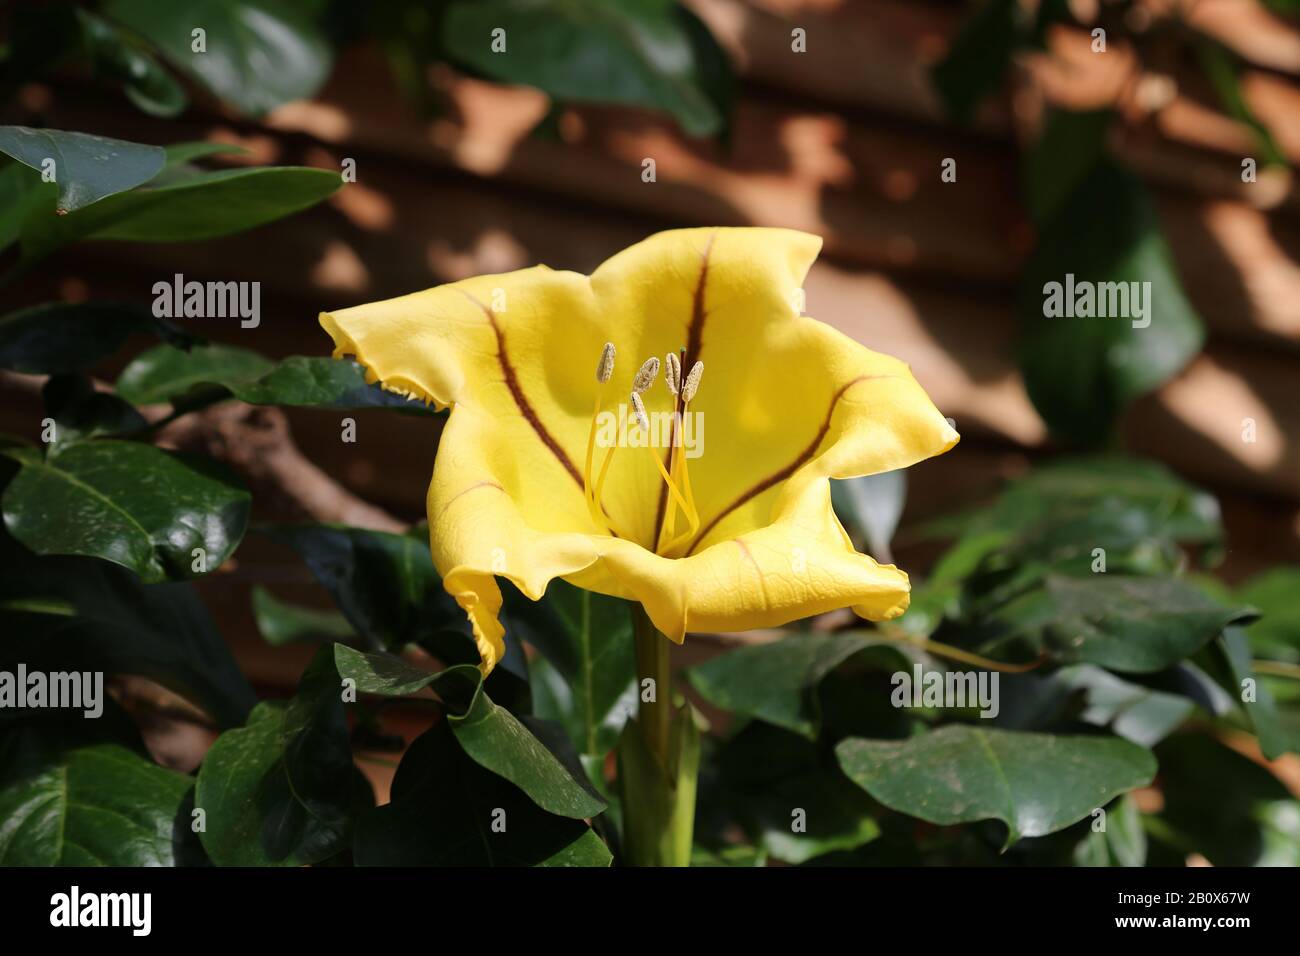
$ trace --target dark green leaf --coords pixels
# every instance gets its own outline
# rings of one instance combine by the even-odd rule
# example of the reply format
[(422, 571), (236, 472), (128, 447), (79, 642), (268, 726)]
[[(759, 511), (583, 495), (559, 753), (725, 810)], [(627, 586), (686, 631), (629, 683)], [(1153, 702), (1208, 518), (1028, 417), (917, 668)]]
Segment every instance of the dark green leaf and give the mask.
[[(531, 797), (541, 808), (557, 815), (578, 819), (593, 817), (605, 809), (606, 803), (588, 791), (531, 732), (508, 711), (492, 702), (478, 684), (467, 712), (449, 715), (448, 721), (461, 747), (476, 763), (510, 781)], [(468, 675), (477, 671), (462, 664), (461, 669)]]
[(952, 42), (946, 56), (932, 70), (932, 81), (951, 114), (958, 119), (967, 119), (979, 102), (999, 88), (1010, 65), (1013, 52), (1026, 40), (1025, 22), (1018, 0), (983, 0), (982, 5), (962, 27)]
[(1179, 371), (1201, 347), (1205, 336), (1202, 323), (1183, 291), (1151, 201), (1138, 179), (1112, 163), (1101, 162), (1084, 178), (1044, 228), (1022, 278), (1021, 303), (1022, 326), (1021, 365), (1031, 400), (1052, 431), (1061, 437), (1090, 447), (1107, 443), (1121, 414), (1133, 400), (1155, 389)]
[(57, 190), (53, 184), (41, 184), (31, 170), (19, 163), (0, 164), (0, 250), (5, 249), (21, 237), (26, 223), (48, 215), (50, 207), (56, 202)]
[(416, 666), (393, 654), (368, 653), (358, 651), (343, 644), (336, 644), (334, 648), (335, 664), (341, 679), (354, 681), (359, 693), (387, 696), (410, 696), (441, 681), (453, 693), (452, 706), (466, 709), (475, 689), (476, 681), (470, 672), (478, 673), (471, 665), (458, 665), (449, 669), (452, 673), (444, 677), (449, 671), (431, 671)]
[(194, 781), (189, 777), (154, 764), (138, 744), (134, 747), (113, 740), (97, 720), (41, 718), (8, 728), (0, 739), (0, 866), (177, 866), (177, 852), (190, 819), (181, 811)]
[(817, 736), (821, 718), (820, 704), (815, 690), (822, 679), (851, 656), (872, 647), (884, 648), (896, 654), (898, 664), (910, 670), (911, 658), (904, 646), (896, 642), (849, 632), (828, 634), (795, 634), (775, 642), (737, 649), (690, 669), (687, 673), (692, 686), (708, 701), (721, 708), (741, 715), (752, 716), (813, 739)]
[(759, 848), (783, 861), (797, 865), (831, 852), (855, 849), (876, 838), (880, 832), (871, 800), (808, 740), (773, 726), (753, 722), (725, 744), (717, 759), (728, 800)]
[(120, 193), (66, 216), (27, 215), (22, 224), (23, 258), (30, 263), (69, 243), (85, 240), (112, 240), (142, 242), (169, 242), (208, 239), (252, 229), (317, 204), (343, 185), (338, 172), (302, 167), (269, 167), (198, 172)]
[(1296, 825), (1296, 799), (1270, 771), (1205, 734), (1182, 734), (1170, 738), (1157, 747), (1164, 805), (1157, 818), (1164, 825), (1151, 831), (1154, 838), (1170, 847), (1177, 855), (1171, 862), (1180, 866), (1191, 852), (1202, 854), (1215, 866), (1300, 866), (1300, 830)]
[[(1139, 867), (1145, 864), (1147, 849), (1147, 839), (1136, 800), (1130, 795), (1125, 795), (1105, 810), (1104, 829), (1099, 830), (1089, 827), (1088, 836), (1075, 847), (1074, 862), (1078, 866)], [(1095, 817), (1093, 823), (1100, 822)]]
[(36, 557), (0, 530), (0, 639), (0, 649), (8, 660), (26, 662), (31, 669), (64, 670), (73, 661), (78, 669), (145, 676), (161, 683), (202, 707), (224, 726), (241, 724), (255, 698), (190, 584), (142, 585), (136, 575), (96, 559), (68, 557)]
[(545, 656), (531, 660), (529, 665), (534, 692), (534, 709), (538, 716), (557, 720), (564, 725), (580, 754), (602, 757), (613, 745), (625, 720), (635, 707), (635, 667), (631, 619), (626, 602), (578, 588), (558, 579), (551, 582), (541, 602), (512, 602), (519, 633)]
[(1158, 463), (1117, 456), (1067, 459), (1045, 465), (1010, 483), (996, 501), (954, 521), (963, 538), (936, 566), (926, 585), (954, 586), (983, 568), (1001, 569), (1031, 563), (1070, 573), (1091, 574), (1098, 557), (1105, 557), (1105, 570), (1159, 573), (1175, 570), (1181, 562), (1180, 545), (1201, 545), (1211, 552), (1219, 548), (1223, 535), (1218, 504), (1214, 497), (1184, 482)]
[(165, 345), (141, 354), (123, 371), (116, 384), (120, 395), (137, 404), (180, 401), (196, 389), (222, 388), (241, 401), (262, 405), (303, 406), (344, 409), (391, 407), (422, 414), (434, 414), (432, 407), (365, 382), (365, 370), (355, 362), (319, 357), (296, 356), (275, 362), (250, 350), (224, 345), (199, 346), (185, 351)]
[(1062, 687), (1084, 691), (1085, 708), (1079, 718), (1088, 723), (1110, 728), (1115, 734), (1142, 746), (1151, 747), (1169, 735), (1193, 713), (1196, 704), (1189, 698), (1126, 681), (1101, 668), (1088, 664), (1081, 664), (1061, 669), (1050, 678)]
[[(315, 94), (328, 76), (333, 54), (321, 27), (296, 4), (287, 0), (174, 0), (161, 6), (151, 0), (109, 0), (103, 13), (153, 42), (173, 64), (196, 78), (222, 99), (254, 117), (292, 100), (307, 98)], [(204, 49), (196, 51), (193, 30), (203, 29)]]
[[(611, 103), (657, 108), (670, 112), (690, 135), (710, 135), (718, 131), (723, 121), (715, 102), (720, 68), (712, 58), (721, 55), (720, 47), (703, 48), (672, 0), (629, 0), (618, 4), (589, 0), (451, 0), (442, 25), (443, 44), (447, 57), (499, 81), (537, 86), (557, 100)], [(499, 29), (505, 46), (505, 52), (493, 52), (494, 32)]]
[(41, 173), (45, 182), (54, 181), (57, 185), (57, 211), (60, 216), (84, 208), (109, 196), (129, 190), (150, 180), (162, 170), (166, 157), (161, 147), (140, 144), (82, 133), (11, 126), (0, 127), (0, 151)]
[(695, 82), (707, 97), (720, 117), (720, 125), (715, 134), (726, 147), (731, 145), (731, 121), (738, 83), (728, 54), (702, 19), (688, 5), (674, 4), (673, 13), (690, 42), (694, 61), (696, 65)]
[(268, 644), (277, 647), (301, 641), (327, 642), (346, 641), (355, 638), (355, 632), (345, 617), (336, 611), (297, 606), (281, 601), (263, 587), (254, 587), (252, 594), (252, 607), (259, 631)]
[(226, 731), (213, 743), (198, 773), (195, 805), (207, 814), (207, 828), (200, 838), (211, 860), (219, 866), (305, 865), (327, 859), (349, 846), (355, 816), (373, 806), (373, 795), (353, 764), (347, 723), (342, 701), (342, 686), (334, 665), (331, 647), (319, 650), (290, 703), (264, 702), (256, 705), (245, 727)]
[(136, 42), (111, 23), (79, 7), (76, 12), (84, 46), (95, 69), (120, 81), (129, 100), (140, 109), (153, 115), (167, 118), (177, 116), (187, 104), (187, 97), (182, 87), (158, 62), (146, 46)]
[(403, 758), (392, 784), (392, 803), (373, 810), (358, 822), (353, 855), (358, 865), (457, 866), (608, 866), (612, 860), (608, 848), (583, 821), (550, 815), (506, 779), (484, 769), (463, 751), (449, 726), (442, 723), (415, 740)]
[(56, 374), (83, 370), (114, 353), (134, 331), (151, 333), (179, 345), (190, 346), (195, 340), (179, 329), (151, 315), (149, 311), (138, 306), (109, 302), (87, 302), (83, 303), (48, 303), (13, 312), (0, 319), (0, 368), (31, 374)]
[(92, 555), (134, 571), (147, 583), (195, 577), (215, 569), (233, 553), (247, 526), (251, 497), (228, 472), (209, 459), (176, 455), (136, 442), (100, 441), (78, 443), (43, 460), (33, 451), (8, 452), (22, 467), (4, 491), (2, 502), (6, 527), (15, 538), (40, 555)]
[(893, 809), (943, 826), (996, 818), (1007, 825), (1006, 847), (1023, 837), (1041, 836), (1066, 827), (1122, 793), (1151, 782), (1157, 765), (1151, 752), (1119, 738), (1070, 736), (1009, 732), (962, 725), (951, 725), (906, 741), (877, 741), (849, 737), (835, 749), (845, 773), (873, 797)]
[(1236, 591), (1236, 599), (1260, 609), (1261, 618), (1247, 630), (1251, 645), (1258, 654), (1283, 661), (1300, 662), (1300, 566), (1283, 566), (1263, 573), (1251, 579)]
[(514, 783), (543, 809), (557, 815), (579, 819), (592, 817), (605, 810), (605, 802), (594, 796), (513, 714), (494, 703), (483, 689), (480, 673), (474, 666), (461, 665), (430, 675), (392, 655), (363, 653), (340, 644), (335, 646), (335, 659), (340, 677), (354, 679), (359, 692), (389, 695), (410, 695), (429, 685), (453, 708), (447, 719), (462, 749), (480, 766)]
[(1267, 759), (1273, 760), (1289, 750), (1292, 744), (1279, 722), (1276, 706), (1267, 683), (1260, 680), (1253, 668), (1250, 643), (1245, 631), (1237, 626), (1225, 629), (1218, 642), (1235, 685), (1232, 689), (1235, 700), (1240, 702), (1258, 738), (1261, 751)]
[(433, 649), (446, 664), (477, 663), (480, 657), (469, 633), (464, 612), (443, 587), (433, 565), (427, 542), (413, 536), (334, 526), (308, 525), (278, 525), (267, 529), (268, 535), (299, 552), (317, 580), (325, 587), (357, 632), (373, 646), (396, 650), (412, 642)]
[(1230, 624), (1247, 622), (1256, 616), (1252, 608), (1222, 606), (1191, 585), (1176, 578), (1144, 578), (1100, 574), (1084, 577), (1046, 576), (1043, 586), (1007, 603), (993, 617), (1003, 631), (1002, 641), (1008, 636), (1028, 639), (1031, 646), (1063, 662), (1088, 662), (1121, 672), (1148, 673), (1170, 668), (1217, 637)]
[(1108, 110), (1078, 112), (1054, 109), (1049, 115), (1040, 136), (1027, 155), (1025, 166), (1025, 190), (1027, 206), (1036, 223), (1046, 224), (1105, 155), (1106, 139), (1114, 114)]
[(95, 390), (89, 379), (80, 374), (52, 375), (42, 388), (46, 414), (55, 421), (53, 439), (48, 448), (48, 456), (54, 456), (73, 443), (90, 437), (131, 432), (145, 427), (147, 423), (143, 417), (133, 406), (112, 394)]

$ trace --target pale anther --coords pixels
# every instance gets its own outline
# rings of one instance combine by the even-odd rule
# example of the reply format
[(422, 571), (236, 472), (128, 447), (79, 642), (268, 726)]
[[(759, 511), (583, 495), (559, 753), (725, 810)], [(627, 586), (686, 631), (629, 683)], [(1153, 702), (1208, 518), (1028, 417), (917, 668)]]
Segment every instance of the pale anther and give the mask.
[(649, 389), (658, 375), (660, 365), (658, 357), (652, 356), (643, 363), (635, 376), (632, 387), (634, 393), (642, 393)]
[(643, 401), (639, 393), (633, 392), (631, 395), (631, 402), (635, 416), (639, 425), (644, 431), (649, 432), (649, 421)]
[(665, 371), (665, 377), (668, 388), (673, 395), (678, 395), (681, 384), (681, 370), (680, 361), (676, 352), (670, 352), (666, 354)]
[(698, 389), (702, 375), (703, 367), (702, 361), (696, 361), (687, 376), (682, 388), (681, 396), (684, 403), (688, 403), (693, 400)]
[(596, 373), (597, 381), (602, 384), (607, 383), (610, 379), (614, 370), (615, 352), (615, 348), (612, 343), (607, 342), (603, 348)]

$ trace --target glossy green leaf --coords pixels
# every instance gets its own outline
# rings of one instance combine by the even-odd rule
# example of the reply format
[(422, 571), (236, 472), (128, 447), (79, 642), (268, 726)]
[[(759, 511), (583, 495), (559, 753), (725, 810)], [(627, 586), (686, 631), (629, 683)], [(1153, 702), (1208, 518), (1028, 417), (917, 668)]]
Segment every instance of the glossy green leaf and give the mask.
[(111, 302), (86, 302), (82, 303), (48, 303), (20, 310), (0, 318), (0, 368), (31, 374), (56, 374), (83, 370), (116, 352), (132, 333), (150, 333), (179, 345), (190, 346), (196, 341), (185, 332), (155, 317), (147, 310), (138, 306)]
[(1230, 625), (1248, 622), (1257, 615), (1252, 608), (1220, 605), (1191, 584), (1176, 578), (1146, 578), (1101, 574), (1084, 577), (1046, 576), (1043, 586), (1007, 603), (993, 616), (1003, 631), (999, 643), (1010, 637), (1025, 639), (1033, 647), (1064, 663), (1087, 662), (1121, 672), (1147, 673), (1168, 669), (1210, 642)]
[(171, 454), (137, 442), (98, 441), (79, 443), (44, 459), (30, 451), (8, 453), (22, 466), (0, 498), (8, 532), (38, 555), (91, 555), (135, 571), (145, 583), (195, 577), (214, 570), (232, 554), (247, 527), (251, 497), (226, 470), (209, 459)]
[(31, 669), (61, 670), (73, 662), (78, 669), (145, 676), (162, 684), (209, 712), (222, 727), (241, 723), (256, 699), (190, 584), (142, 585), (136, 575), (97, 559), (70, 557), (38, 557), (16, 543), (7, 533), (0, 533), (0, 646), (8, 660), (25, 661)]
[(353, 857), (360, 866), (609, 866), (612, 854), (598, 836), (582, 821), (549, 814), (506, 779), (483, 768), (463, 751), (450, 727), (440, 723), (415, 741), (404, 756), (392, 784), (392, 802), (373, 810), (358, 822)]
[(22, 222), (23, 255), (28, 264), (71, 242), (90, 240), (154, 242), (190, 241), (214, 238), (255, 228), (317, 204), (343, 185), (338, 172), (302, 167), (261, 167), (256, 168), (193, 172), (116, 194), (65, 216), (28, 215)]
[[(1110, 440), (1121, 415), (1133, 400), (1157, 388), (1184, 367), (1204, 342), (1204, 326), (1184, 293), (1151, 200), (1137, 178), (1109, 162), (1097, 164), (1048, 221), (1021, 278), (1021, 367), (1032, 402), (1055, 435), (1084, 446), (1099, 446)], [(1084, 292), (1092, 292), (1090, 308), (1083, 300)]]
[(1136, 800), (1130, 795), (1125, 795), (1105, 809), (1104, 829), (1098, 830), (1090, 826), (1088, 836), (1075, 847), (1074, 860), (1076, 865), (1098, 867), (1139, 867), (1145, 865), (1147, 850), (1147, 839)]
[(1215, 866), (1300, 866), (1300, 827), (1296, 820), (1296, 798), (1269, 770), (1210, 736), (1192, 733), (1175, 735), (1157, 747), (1164, 804), (1158, 815), (1159, 826), (1152, 830), (1153, 844), (1158, 841), (1171, 853), (1168, 859), (1152, 859), (1152, 864), (1183, 865), (1191, 853), (1201, 854)]
[(151, 115), (168, 118), (178, 115), (186, 106), (188, 99), (183, 88), (154, 57), (146, 45), (136, 41), (110, 22), (84, 9), (78, 8), (76, 14), (83, 42), (94, 69), (121, 82), (126, 96), (136, 107)]
[(213, 743), (199, 771), (194, 805), (207, 814), (207, 830), (201, 834), (202, 844), (215, 864), (222, 866), (295, 866), (323, 861), (350, 845), (354, 818), (373, 806), (373, 794), (353, 764), (341, 683), (334, 666), (332, 648), (324, 647), (315, 655), (290, 703), (268, 702), (257, 704), (244, 727), (226, 731)]
[(469, 671), (478, 672), (468, 665), (456, 665), (448, 677), (442, 677), (449, 671), (432, 671), (415, 665), (394, 654), (368, 653), (356, 650), (343, 644), (336, 644), (333, 651), (336, 667), (341, 678), (353, 681), (359, 693), (387, 696), (410, 696), (441, 681), (448, 692), (453, 694), (452, 705), (464, 711), (473, 695), (475, 682)]
[(558, 100), (621, 104), (662, 109), (672, 114), (688, 134), (701, 136), (716, 133), (724, 121), (715, 102), (721, 48), (703, 46), (673, 0), (629, 0), (616, 4), (595, 0), (450, 0), (442, 26), (443, 47), (448, 58), (499, 81), (536, 86)]
[(127, 433), (146, 427), (147, 423), (143, 417), (133, 406), (110, 393), (97, 391), (86, 376), (73, 374), (49, 376), (42, 389), (46, 416), (54, 419), (53, 440), (48, 446), (47, 458), (59, 454), (73, 443), (95, 436)]
[(1267, 683), (1259, 678), (1253, 667), (1250, 642), (1243, 628), (1229, 626), (1218, 639), (1218, 645), (1227, 663), (1233, 683), (1231, 689), (1235, 701), (1240, 703), (1258, 738), (1261, 751), (1267, 759), (1274, 760), (1294, 746), (1280, 723), (1274, 699)]
[(434, 568), (427, 542), (413, 536), (337, 526), (309, 525), (277, 525), (266, 529), (269, 535), (299, 553), (318, 581), (328, 590), (355, 630), (375, 648), (399, 649), (410, 642), (437, 647), (440, 658), (447, 664), (478, 663), (478, 653), (469, 634), (464, 612), (446, 592)]
[(355, 640), (355, 632), (345, 617), (337, 611), (298, 606), (280, 600), (264, 588), (258, 586), (253, 588), (251, 600), (253, 612), (259, 631), (268, 644), (277, 647), (304, 641), (325, 642)]
[(583, 590), (558, 579), (551, 582), (541, 602), (514, 602), (519, 635), (545, 655), (529, 661), (536, 715), (562, 723), (580, 754), (602, 756), (611, 749), (625, 720), (635, 708), (635, 667), (631, 618), (626, 601)]
[(133, 747), (110, 739), (98, 722), (75, 719), (64, 721), (46, 717), (7, 728), (0, 738), (0, 866), (177, 866), (178, 856), (190, 819), (182, 810), (193, 783), (192, 778), (156, 765), (138, 743)]
[(355, 680), (358, 692), (405, 696), (431, 686), (452, 708), (447, 719), (461, 748), (480, 766), (512, 782), (545, 810), (556, 815), (579, 819), (595, 816), (605, 809), (605, 802), (593, 794), (512, 713), (494, 703), (483, 689), (480, 671), (471, 665), (459, 665), (437, 673), (424, 672), (392, 655), (362, 653), (339, 643), (333, 650), (340, 677)]
[(1063, 687), (1084, 692), (1084, 709), (1079, 718), (1088, 723), (1109, 728), (1117, 735), (1142, 746), (1151, 747), (1177, 729), (1195, 711), (1195, 702), (1187, 697), (1158, 690), (1124, 680), (1101, 668), (1087, 663), (1063, 668), (1052, 676), (1052, 680)]
[(1261, 656), (1296, 663), (1300, 661), (1300, 566), (1294, 565), (1280, 567), (1261, 573), (1236, 590), (1236, 599), (1259, 609), (1261, 616), (1247, 631), (1252, 648)]
[[(174, 65), (196, 78), (222, 99), (249, 115), (260, 115), (288, 101), (311, 97), (322, 87), (331, 67), (332, 51), (321, 27), (299, 4), (285, 0), (174, 0), (161, 6), (151, 0), (110, 0), (103, 9), (106, 15), (154, 43)], [(194, 30), (202, 30), (203, 47), (198, 50)]]
[(134, 188), (156, 176), (163, 168), (166, 153), (159, 147), (81, 133), (3, 125), (0, 129), (0, 151), (41, 173), (43, 181), (57, 183), (57, 209), (50, 211), (61, 216), (84, 208), (105, 198)]
[(57, 200), (57, 188), (52, 184), (40, 184), (39, 179), (30, 169), (19, 163), (0, 164), (0, 249), (6, 249), (22, 237), (25, 224), (30, 220), (46, 216)]
[(1223, 533), (1219, 507), (1214, 497), (1181, 480), (1161, 464), (1116, 455), (1066, 459), (1039, 467), (1009, 484), (993, 502), (938, 526), (938, 532), (956, 531), (962, 538), (939, 561), (913, 601), (922, 610), (950, 606), (962, 583), (976, 575), (1029, 567), (1040, 572), (1019, 583), (1026, 587), (1048, 570), (1088, 576), (1104, 568), (1109, 573), (1168, 574), (1184, 563), (1183, 546), (1201, 546), (1203, 559), (1208, 562), (1221, 548)]
[(253, 404), (353, 409), (373, 407), (390, 407), (422, 414), (434, 414), (432, 407), (365, 382), (365, 370), (355, 362), (319, 357), (295, 356), (276, 362), (253, 351), (225, 345), (211, 345), (182, 350), (165, 344), (141, 354), (124, 369), (117, 382), (119, 395), (137, 404), (178, 402), (197, 389), (223, 389), (239, 400)]
[(848, 777), (887, 807), (937, 824), (950, 825), (988, 819), (999, 819), (1008, 827), (1007, 847), (1023, 837), (1042, 836), (1074, 823), (1119, 794), (1151, 782), (1157, 767), (1152, 752), (1119, 738), (1018, 733), (963, 725), (950, 725), (903, 742), (848, 738), (835, 747), (841, 766)]
[(832, 758), (807, 739), (771, 725), (752, 722), (725, 744), (717, 758), (725, 796), (742, 826), (764, 852), (787, 863), (800, 864), (829, 853), (857, 849), (880, 835), (873, 802), (839, 770)]
[(896, 664), (910, 670), (912, 657), (903, 644), (853, 632), (793, 634), (778, 641), (736, 649), (686, 671), (692, 686), (710, 703), (736, 714), (755, 717), (810, 738), (816, 738), (822, 715), (815, 689), (824, 677), (852, 656), (873, 647), (881, 648), (896, 658)]

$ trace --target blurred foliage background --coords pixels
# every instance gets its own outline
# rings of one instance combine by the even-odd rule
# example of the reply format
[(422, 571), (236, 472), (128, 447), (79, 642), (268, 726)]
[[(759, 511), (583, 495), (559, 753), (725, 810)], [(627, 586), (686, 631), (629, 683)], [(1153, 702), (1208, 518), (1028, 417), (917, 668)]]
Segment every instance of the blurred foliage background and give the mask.
[[(825, 252), (806, 283), (807, 313), (904, 360), (964, 436), (956, 451), (907, 472), (841, 484), (835, 506), (861, 548), (914, 574), (914, 608), (892, 627), (866, 628), (846, 613), (797, 624), (787, 633), (693, 635), (674, 657), (707, 721), (697, 834), (700, 864), (1296, 864), (1300, 852), (1300, 468), (1300, 205), (1289, 168), (1300, 153), (1300, 22), (1290, 1), (896, 0), (384, 0), (371, 4), (261, 0), (3, 4), (0, 243), (7, 316), (0, 320), (4, 664), (109, 670), (117, 706), (100, 722), (4, 717), (0, 747), (0, 818), (44, 825), (0, 828), (5, 863), (605, 863), (618, 858), (618, 794), (608, 788), (608, 754), (626, 709), (632, 666), (624, 608), (558, 584), (542, 605), (511, 601), (512, 658), (480, 688), (459, 612), (440, 589), (419, 527), (441, 419), (366, 386), (356, 366), (328, 361), (316, 313), (535, 262), (588, 272), (614, 251), (666, 226), (785, 225), (824, 236)], [(891, 672), (956, 665), (962, 654), (1036, 668), (1002, 675), (1000, 716), (889, 707)], [(1090, 281), (1151, 281), (1153, 323), (1043, 318), (1042, 284), (1070, 272)], [(185, 279), (261, 282), (262, 322), (152, 317), (153, 285)], [(459, 841), (483, 808), (428, 784), (429, 769), (465, 780), (521, 822), (501, 858), (481, 859)], [(119, 830), (78, 814), (77, 803), (139, 814)], [(337, 677), (355, 678), (363, 700), (339, 705)], [(41, 182), (41, 161), (59, 156), (59, 182)], [(196, 804), (209, 814), (201, 839), (187, 825)]]

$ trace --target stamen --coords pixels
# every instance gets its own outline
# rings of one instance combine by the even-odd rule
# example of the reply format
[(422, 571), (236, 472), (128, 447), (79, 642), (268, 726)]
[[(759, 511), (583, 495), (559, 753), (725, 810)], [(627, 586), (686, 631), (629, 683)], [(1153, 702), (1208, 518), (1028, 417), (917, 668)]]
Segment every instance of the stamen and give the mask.
[(679, 394), (681, 386), (681, 366), (677, 353), (670, 352), (666, 354), (665, 369), (665, 380), (670, 391), (675, 397)]
[[(686, 504), (683, 508), (688, 524), (688, 530), (682, 535), (670, 538), (669, 543), (663, 547), (663, 553), (668, 553), (685, 541), (690, 540), (699, 528), (699, 517), (690, 482), (688, 461), (684, 453), (684, 433), (680, 447), (674, 441), (673, 456), (673, 473), (676, 478), (679, 474)], [(689, 403), (695, 396), (699, 387), (703, 369), (702, 361), (696, 361), (681, 388), (681, 413), (680, 426), (683, 430), (689, 414)]]
[[(677, 447), (681, 439), (680, 431), (684, 421), (678, 414), (681, 404), (681, 360), (678, 352), (669, 352), (666, 357), (667, 369), (665, 375), (668, 388), (674, 396), (672, 442), (669, 452), (669, 473), (676, 480), (679, 468), (679, 457)], [(676, 499), (669, 499), (661, 525), (657, 544), (666, 537), (671, 541), (675, 538), (677, 505)], [(682, 348), (681, 355), (686, 352)]]
[(703, 365), (702, 361), (696, 361), (687, 376), (681, 391), (681, 396), (684, 403), (688, 403), (694, 398), (699, 386), (702, 377)]
[(605, 521), (601, 505), (604, 484), (615, 452), (617, 448), (617, 444), (609, 447), (606, 451), (595, 486), (593, 497), (591, 504), (598, 524), (605, 526), (607, 529), (611, 529), (610, 523)]
[(602, 400), (605, 386), (611, 378), (614, 369), (615, 349), (612, 343), (607, 342), (602, 350), (596, 373), (598, 384), (586, 452), (583, 485), (584, 494), (588, 509), (594, 523), (605, 530), (609, 530), (602, 516), (598, 498), (593, 495), (592, 471), (597, 425), (602, 409)]
[(649, 419), (642, 399), (639, 393), (634, 391), (630, 397), (633, 410), (638, 424), (649, 435)]
[(638, 395), (648, 390), (654, 382), (658, 375), (660, 365), (658, 357), (652, 356), (643, 363), (635, 376), (632, 387), (633, 393)]
[[(658, 452), (648, 440), (645, 447), (670, 492), (671, 500), (685, 511), (688, 507), (686, 502), (669, 472), (665, 469)], [(650, 422), (641, 395), (634, 391), (630, 396), (634, 415), (639, 426), (649, 437), (650, 431)]]
[(615, 348), (612, 343), (607, 342), (603, 348), (596, 373), (597, 381), (601, 384), (607, 383), (610, 379), (614, 370), (615, 354)]
[(665, 482), (672, 497), (685, 512), (687, 505), (676, 485), (665, 468), (656, 451), (652, 446), (647, 445), (646, 448), (655, 464), (662, 478)]

